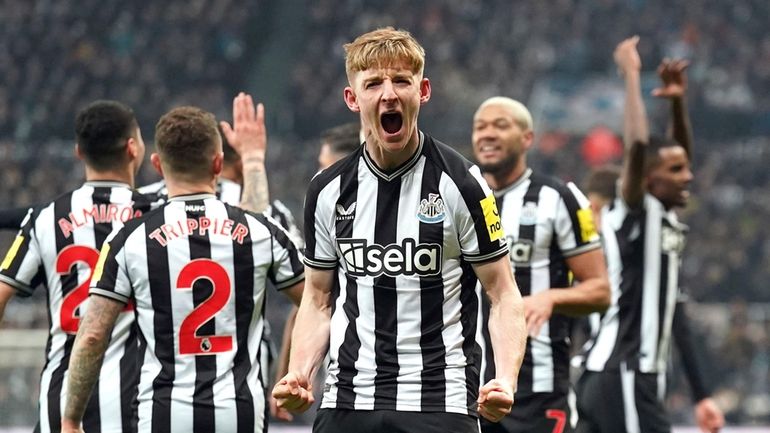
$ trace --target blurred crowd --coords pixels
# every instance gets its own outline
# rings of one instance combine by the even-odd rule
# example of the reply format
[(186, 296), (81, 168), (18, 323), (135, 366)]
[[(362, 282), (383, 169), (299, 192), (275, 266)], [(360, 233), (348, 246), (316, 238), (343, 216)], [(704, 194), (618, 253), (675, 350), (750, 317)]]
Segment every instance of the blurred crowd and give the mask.
[[(439, 120), (455, 120), (456, 113), (468, 113), (486, 96), (499, 93), (525, 99), (544, 74), (604, 74), (614, 70), (611, 54), (616, 43), (632, 34), (641, 35), (640, 53), (648, 69), (653, 69), (663, 57), (689, 58), (693, 63), (690, 71), (693, 106), (742, 111), (770, 111), (770, 35), (765, 28), (770, 16), (770, 3), (763, 0), (696, 0), (676, 2), (661, 0), (622, 0), (514, 2), (502, 0), (454, 0), (439, 2), (332, 0), (314, 1), (308, 10), (311, 16), (305, 52), (299, 57), (309, 60), (294, 69), (292, 95), (298, 126), (312, 133), (315, 122), (337, 122), (346, 115), (344, 105), (327, 103), (340, 99), (339, 90), (345, 83), (342, 44), (358, 34), (374, 27), (396, 23), (412, 32), (427, 48), (426, 74), (434, 81), (434, 102), (431, 110)], [(454, 133), (453, 123), (448, 121), (450, 133)]]
[[(598, 76), (618, 83), (610, 55), (617, 41), (638, 33), (644, 69), (651, 72), (663, 56), (691, 59), (689, 100), (696, 140), (692, 204), (681, 217), (691, 227), (683, 270), (684, 287), (695, 301), (721, 305), (695, 310), (707, 351), (720, 357), (708, 357), (707, 377), (714, 378), (730, 422), (770, 423), (770, 385), (770, 310), (751, 303), (770, 302), (765, 285), (770, 278), (770, 170), (770, 140), (760, 132), (770, 132), (770, 35), (765, 28), (770, 19), (770, 1), (758, 0), (668, 2), (661, 0), (620, 0), (520, 2), (497, 0), (452, 0), (440, 2), (335, 0), (317, 0), (296, 13), (304, 16), (302, 52), (298, 53), (283, 94), (292, 109), (292, 131), (269, 130), (268, 166), (271, 193), (289, 206), (301, 222), (303, 189), (317, 168), (318, 133), (325, 128), (354, 119), (342, 102), (341, 90), (345, 85), (343, 42), (376, 26), (391, 25), (411, 30), (428, 50), (426, 74), (433, 82), (433, 97), (421, 115), (421, 127), (468, 155), (472, 112), (481, 100), (496, 93), (512, 96), (535, 107), (540, 101), (534, 90), (554, 76)], [(176, 0), (152, 3), (110, 0), (69, 2), (12, 0), (4, 3), (0, 22), (0, 134), (0, 201), (6, 208), (44, 202), (82, 182), (82, 168), (73, 156), (73, 117), (76, 109), (97, 98), (117, 99), (134, 107), (149, 146), (154, 123), (170, 106), (196, 104), (225, 117), (233, 94), (249, 84), (271, 8), (280, 2), (263, 0), (247, 7), (231, 0)], [(580, 183), (592, 165), (584, 153), (584, 136), (573, 131), (562, 131), (557, 117), (536, 132), (538, 145), (531, 157), (531, 166)], [(48, 319), (40, 292), (30, 301), (17, 301), (7, 310), (3, 328), (46, 328)], [(691, 417), (685, 384), (675, 379), (669, 401), (677, 421), (686, 422)], [(651, 107), (656, 129), (663, 130), (667, 111)], [(158, 179), (147, 163), (137, 181), (141, 185)], [(12, 233), (0, 234), (0, 250), (8, 248)], [(0, 402), (16, 394), (0, 386)]]
[(250, 8), (243, 8), (233, 0), (199, 0), (156, 2), (106, 0), (84, 0), (75, 2), (13, 0), (4, 2), (0, 19), (0, 77), (0, 136), (34, 142), (53, 136), (72, 137), (74, 110), (97, 98), (117, 99), (135, 108), (141, 124), (153, 125), (169, 107), (183, 104), (228, 107), (236, 84), (242, 82), (243, 66), (253, 52), (247, 50), (246, 41), (250, 36), (261, 2), (254, 2)]

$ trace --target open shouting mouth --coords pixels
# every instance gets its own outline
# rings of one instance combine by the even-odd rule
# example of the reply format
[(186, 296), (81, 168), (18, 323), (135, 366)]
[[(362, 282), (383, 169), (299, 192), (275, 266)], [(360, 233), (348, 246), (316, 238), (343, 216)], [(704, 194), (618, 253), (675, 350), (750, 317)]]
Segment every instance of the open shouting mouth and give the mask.
[(398, 132), (402, 127), (403, 121), (401, 113), (395, 112), (390, 112), (381, 114), (381, 124), (384, 130), (389, 134), (394, 134)]

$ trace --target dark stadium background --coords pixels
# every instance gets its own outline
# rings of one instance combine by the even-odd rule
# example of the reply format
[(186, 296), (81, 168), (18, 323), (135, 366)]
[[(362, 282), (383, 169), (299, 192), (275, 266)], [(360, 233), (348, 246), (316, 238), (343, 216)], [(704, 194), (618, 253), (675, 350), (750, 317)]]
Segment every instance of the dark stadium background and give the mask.
[[(612, 151), (621, 122), (622, 86), (610, 57), (616, 42), (639, 33), (646, 92), (656, 85), (655, 67), (664, 56), (690, 58), (688, 101), (695, 134), (693, 201), (681, 218), (691, 227), (683, 270), (684, 286), (694, 302), (690, 308), (708, 377), (730, 426), (770, 426), (770, 223), (770, 32), (770, 3), (766, 0), (658, 0), (430, 1), (298, 0), (238, 2), (231, 0), (196, 0), (155, 2), (106, 0), (44, 1), (8, 0), (0, 8), (0, 203), (5, 207), (24, 206), (48, 200), (83, 181), (83, 170), (73, 156), (74, 113), (91, 100), (111, 97), (135, 108), (147, 143), (151, 147), (154, 124), (167, 109), (182, 104), (198, 105), (227, 120), (236, 91), (248, 90), (266, 105), (269, 140), (268, 164), (271, 194), (286, 203), (299, 218), (306, 183), (315, 172), (319, 131), (357, 118), (342, 104), (342, 89), (345, 84), (343, 42), (378, 26), (391, 25), (410, 30), (427, 49), (426, 75), (433, 81), (433, 99), (422, 109), (420, 126), (468, 155), (471, 117), (479, 102), (496, 93), (520, 99), (533, 109), (538, 147), (531, 152), (531, 166), (580, 183), (592, 163), (619, 161)], [(0, 428), (32, 426), (46, 322), (42, 290), (31, 300), (14, 300), (7, 309), (0, 336)], [(675, 354), (668, 403), (675, 425), (692, 425), (691, 401)], [(654, 133), (665, 132), (667, 104), (649, 97), (647, 101)], [(278, 333), (285, 304), (269, 309)], [(146, 163), (139, 184), (157, 180)], [(0, 247), (8, 249), (13, 233), (2, 233)]]

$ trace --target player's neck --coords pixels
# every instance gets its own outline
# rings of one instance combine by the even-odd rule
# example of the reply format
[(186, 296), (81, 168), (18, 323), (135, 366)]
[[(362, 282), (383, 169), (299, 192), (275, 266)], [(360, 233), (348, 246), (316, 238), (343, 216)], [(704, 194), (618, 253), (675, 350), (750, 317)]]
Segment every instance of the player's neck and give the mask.
[(420, 136), (416, 126), (404, 148), (396, 152), (389, 152), (385, 150), (385, 146), (374, 141), (380, 139), (370, 135), (366, 145), (366, 149), (374, 163), (381, 169), (387, 171), (397, 168), (412, 158), (419, 147), (420, 141)]
[(522, 156), (512, 170), (506, 172), (492, 173), (488, 172), (484, 173), (484, 177), (491, 189), (495, 191), (501, 190), (517, 182), (524, 174), (528, 168), (525, 158)]
[(134, 174), (129, 167), (124, 170), (112, 170), (98, 171), (88, 166), (85, 166), (86, 181), (108, 181), (124, 183), (133, 188), (135, 179)]
[(179, 179), (175, 179), (168, 177), (165, 178), (169, 198), (170, 197), (205, 193), (216, 194), (216, 178), (215, 178), (208, 182), (191, 182)]

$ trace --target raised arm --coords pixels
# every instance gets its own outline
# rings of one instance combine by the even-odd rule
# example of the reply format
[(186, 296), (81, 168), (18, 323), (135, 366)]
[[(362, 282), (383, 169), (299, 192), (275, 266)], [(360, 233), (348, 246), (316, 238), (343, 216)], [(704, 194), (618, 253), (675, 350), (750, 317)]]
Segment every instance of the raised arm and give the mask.
[(494, 351), (496, 378), (480, 387), (478, 413), (491, 421), (496, 422), (509, 413), (513, 402), (513, 395), (517, 387), (519, 371), (525, 353), (527, 336), (524, 315), (524, 306), (521, 295), (512, 275), (509, 259), (507, 255), (490, 262), (472, 265), (490, 302), (490, 313), (488, 323), (491, 343)]
[(98, 378), (104, 354), (109, 342), (111, 332), (120, 311), (126, 306), (119, 301), (98, 295), (93, 295), (89, 297), (88, 306), (85, 316), (82, 320), (72, 349), (68, 371), (69, 375), (65, 410), (61, 421), (62, 433), (73, 432), (83, 432), (80, 426), (94, 385)]
[(269, 207), (269, 197), (268, 182), (265, 167), (266, 144), (267, 140), (264, 119), (264, 106), (260, 103), (255, 107), (252, 96), (242, 92), (233, 99), (233, 126), (224, 121), (219, 123), (227, 141), (240, 156), (243, 167), (243, 188), (240, 207), (253, 212), (263, 212)]
[(275, 384), (272, 394), (277, 402), (278, 407), (297, 412), (302, 412), (308, 409), (315, 401), (312, 387), (313, 379), (328, 349), (330, 332), (331, 310), (331, 291), (336, 270), (320, 270), (306, 266), (304, 291), (297, 315), (292, 334), (290, 360), (287, 374)]
[(629, 207), (634, 208), (641, 206), (644, 198), (644, 188), (643, 181), (645, 157), (645, 148), (649, 140), (649, 130), (646, 112), (641, 92), (641, 84), (640, 77), (641, 63), (637, 48), (639, 37), (635, 36), (622, 41), (616, 48), (614, 54), (614, 59), (625, 81), (624, 130), (625, 153), (622, 173), (621, 194)]
[(692, 159), (693, 140), (692, 131), (686, 101), (687, 81), (686, 68), (690, 65), (687, 60), (678, 59), (674, 60), (664, 59), (659, 66), (657, 72), (662, 82), (662, 86), (654, 89), (652, 94), (657, 97), (668, 99), (671, 101), (671, 121), (668, 130), (668, 135), (683, 147), (687, 153), (688, 158)]

